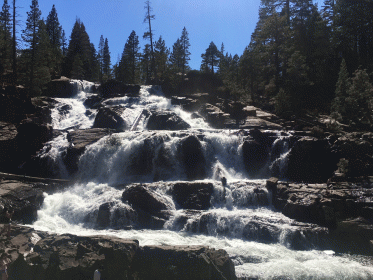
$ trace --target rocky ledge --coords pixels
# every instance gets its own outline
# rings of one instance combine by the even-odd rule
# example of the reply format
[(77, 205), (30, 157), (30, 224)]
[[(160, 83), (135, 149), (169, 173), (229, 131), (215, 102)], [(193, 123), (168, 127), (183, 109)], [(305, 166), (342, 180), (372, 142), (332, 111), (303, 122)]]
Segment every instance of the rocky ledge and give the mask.
[(212, 279), (227, 279), (236, 279), (234, 266), (227, 253), (223, 250), (217, 250), (204, 246), (140, 246), (137, 240), (122, 239), (111, 236), (94, 236), (86, 237), (67, 234), (59, 235), (35, 230), (31, 227), (17, 226), (12, 226), (12, 234), (10, 239), (5, 239), (1, 236), (0, 248), (8, 254), (10, 261), (8, 272), (10, 279), (26, 280), (41, 279), (77, 279), (81, 280), (93, 278), (94, 272), (97, 268), (101, 273), (101, 279), (119, 280), (126, 279), (138, 280), (143, 279)]
[(329, 227), (329, 232), (328, 243), (333, 250), (340, 252), (352, 252), (360, 254), (364, 254), (373, 255), (373, 177), (365, 177), (363, 178), (357, 178), (352, 182), (331, 182), (323, 184), (301, 184), (282, 182), (278, 183), (276, 178), (272, 178), (267, 181), (267, 188), (272, 191), (273, 205), (285, 215), (298, 221), (314, 223)]

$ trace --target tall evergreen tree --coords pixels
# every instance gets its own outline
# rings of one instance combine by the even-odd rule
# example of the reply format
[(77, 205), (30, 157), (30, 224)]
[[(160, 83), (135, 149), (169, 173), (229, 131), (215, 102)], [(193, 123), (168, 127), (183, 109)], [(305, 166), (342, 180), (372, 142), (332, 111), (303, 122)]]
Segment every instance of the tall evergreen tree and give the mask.
[(63, 56), (66, 56), (67, 48), (67, 42), (66, 35), (64, 30), (62, 30), (61, 41), (61, 48)]
[(176, 72), (181, 72), (182, 70), (182, 45), (179, 37), (176, 42), (173, 44), (172, 51), (170, 55), (170, 65), (173, 71)]
[(55, 6), (53, 4), (52, 9), (47, 18), (46, 23), (46, 30), (48, 34), (50, 40), (50, 44), (52, 49), (52, 59), (50, 67), (53, 69), (53, 75), (57, 75), (60, 74), (61, 70), (61, 65), (63, 56), (61, 48), (62, 40), (62, 28), (59, 22), (57, 12)]
[(106, 80), (111, 77), (111, 60), (110, 53), (109, 49), (108, 40), (106, 37), (105, 39), (103, 53), (103, 57), (102, 61), (103, 65), (103, 73), (105, 80)]
[(190, 44), (189, 39), (189, 35), (185, 27), (184, 27), (182, 31), (182, 34), (180, 38), (181, 48), (182, 55), (181, 59), (182, 59), (181, 63), (182, 71), (182, 77), (184, 77), (185, 71), (188, 67), (188, 61), (190, 60), (190, 56), (191, 54), (189, 51)]
[(348, 97), (348, 93), (347, 93), (350, 86), (350, 83), (349, 76), (346, 63), (344, 59), (343, 59), (341, 63), (339, 74), (339, 77), (336, 85), (335, 96), (335, 97), (332, 103), (331, 111), (334, 115), (336, 117), (339, 119), (346, 115), (346, 98)]
[(214, 67), (217, 67), (219, 64), (220, 57), (220, 53), (216, 46), (212, 41), (209, 46), (206, 50), (206, 52), (201, 55), (202, 59), (201, 69), (202, 69), (205, 71), (211, 71), (212, 74), (214, 74)]
[[(98, 75), (99, 73), (99, 65), (96, 51), (94, 45), (90, 41), (89, 37), (86, 30), (84, 25), (78, 18), (75, 23), (71, 34), (70, 39), (63, 70), (64, 75), (70, 77), (72, 72), (77, 73), (77, 71), (83, 79), (95, 81), (99, 79)], [(79, 69), (79, 71), (73, 68), (75, 64)], [(77, 55), (80, 58), (76, 58)], [(83, 74), (81, 75), (81, 71)]]
[(101, 35), (100, 38), (98, 48), (98, 53), (99, 71), (99, 78), (101, 82), (103, 78), (103, 63), (104, 51), (105, 41), (103, 35)]
[(29, 13), (28, 11), (27, 14), (26, 27), (23, 31), (22, 37), (28, 48), (27, 51), (29, 54), (29, 67), (30, 71), (28, 77), (28, 81), (27, 85), (32, 91), (34, 88), (34, 74), (36, 58), (36, 48), (38, 41), (37, 34), (39, 30), (39, 25), (41, 14), (38, 3), (38, 0), (32, 0)]
[(155, 44), (154, 52), (155, 62), (156, 71), (160, 80), (162, 80), (167, 69), (167, 62), (169, 54), (169, 51), (166, 46), (165, 42), (162, 38), (162, 36), (160, 36), (158, 40)]
[(138, 37), (135, 31), (132, 31), (126, 42), (122, 56), (118, 66), (119, 80), (128, 83), (139, 83), (139, 60), (140, 56), (139, 51), (140, 50)]
[(10, 70), (11, 68), (11, 53), (12, 43), (11, 28), (12, 28), (11, 24), (10, 5), (9, 5), (7, 0), (4, 0), (4, 5), (3, 3), (2, 9), (0, 13), (0, 41), (1, 61), (1, 65), (3, 70)]

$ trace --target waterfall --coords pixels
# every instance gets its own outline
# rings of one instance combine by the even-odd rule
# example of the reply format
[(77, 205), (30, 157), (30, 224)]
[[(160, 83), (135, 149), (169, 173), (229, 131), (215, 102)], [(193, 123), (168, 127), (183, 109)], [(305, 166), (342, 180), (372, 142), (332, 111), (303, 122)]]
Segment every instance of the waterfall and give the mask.
[[(173, 131), (161, 130), (157, 131), (147, 130), (147, 116), (142, 113), (135, 130), (110, 134), (87, 146), (77, 160), (78, 169), (73, 178), (77, 181), (65, 190), (46, 196), (42, 207), (38, 212), (38, 219), (33, 225), (36, 229), (54, 232), (81, 235), (112, 235), (122, 238), (137, 239), (141, 245), (203, 245), (226, 250), (234, 263), (237, 276), (242, 279), (373, 279), (373, 268), (365, 265), (350, 255), (336, 255), (324, 250), (318, 242), (329, 230), (314, 224), (297, 222), (276, 211), (271, 204), (271, 194), (265, 187), (267, 178), (273, 175), (283, 177), (286, 172), (287, 158), (291, 149), (292, 133), (271, 132), (267, 142), (268, 160), (257, 179), (251, 179), (243, 155), (243, 144), (247, 141), (254, 141), (251, 137), (235, 131), (213, 129), (202, 119), (193, 119), (190, 113), (183, 111), (180, 107), (171, 105), (170, 100), (164, 97), (160, 87), (142, 86), (137, 96), (127, 96), (105, 99), (100, 103), (104, 106), (120, 106), (125, 108), (121, 117), (129, 124), (133, 124), (142, 110), (170, 110), (191, 126), (189, 130)], [(39, 156), (49, 160), (60, 177), (69, 178), (63, 158), (71, 144), (67, 140), (67, 131), (91, 128), (98, 109), (87, 109), (83, 102), (93, 96), (91, 83), (73, 80), (75, 92), (73, 98), (56, 98), (57, 103), (52, 112), (54, 130), (60, 130), (61, 134), (45, 145)], [(124, 193), (139, 187), (166, 209), (149, 214), (133, 201), (125, 198)], [(144, 214), (151, 223), (143, 223)], [(190, 179), (193, 174), (203, 178)], [(176, 192), (178, 186), (182, 192)]]

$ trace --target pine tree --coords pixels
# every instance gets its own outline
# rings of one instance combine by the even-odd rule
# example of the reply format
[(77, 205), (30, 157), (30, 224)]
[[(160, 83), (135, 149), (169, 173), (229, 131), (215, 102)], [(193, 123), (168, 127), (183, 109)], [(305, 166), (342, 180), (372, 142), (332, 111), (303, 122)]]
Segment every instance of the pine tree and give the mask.
[(67, 42), (66, 35), (64, 30), (62, 30), (61, 41), (61, 47), (63, 56), (66, 56), (67, 48)]
[(36, 57), (37, 35), (39, 29), (39, 25), (41, 13), (39, 9), (38, 0), (32, 0), (29, 13), (28, 11), (27, 14), (26, 27), (23, 31), (22, 37), (24, 41), (28, 47), (27, 51), (29, 54), (29, 67), (30, 71), (28, 77), (28, 81), (27, 85), (32, 91), (34, 87), (34, 72)]
[(141, 58), (141, 79), (144, 84), (148, 84), (151, 79), (151, 51), (150, 44), (146, 44), (144, 47)]
[(55, 6), (53, 4), (52, 9), (47, 18), (46, 23), (46, 30), (48, 34), (50, 40), (50, 44), (52, 49), (52, 59), (50, 67), (53, 69), (53, 76), (60, 74), (61, 70), (61, 65), (63, 56), (61, 48), (62, 40), (62, 28), (59, 22), (57, 12)]
[(356, 70), (351, 80), (351, 84), (347, 91), (348, 96), (346, 99), (346, 119), (355, 124), (360, 125), (360, 124), (367, 125), (373, 125), (372, 111), (373, 107), (373, 85), (370, 83), (368, 75), (366, 71), (360, 68)]
[(338, 118), (339, 119), (346, 115), (346, 100), (348, 96), (348, 90), (350, 87), (350, 81), (346, 63), (344, 58), (341, 63), (338, 80), (336, 85), (335, 96), (335, 97), (332, 103), (331, 111), (334, 117)]
[[(82, 79), (95, 81), (99, 79), (99, 65), (96, 51), (94, 45), (90, 41), (89, 37), (86, 31), (84, 24), (78, 19), (77, 19), (74, 25), (70, 38), (69, 44), (63, 69), (63, 74), (68, 77), (72, 74), (73, 66), (82, 67), (83, 71), (74, 71), (74, 73), (78, 72), (79, 74), (83, 73)], [(75, 57), (78, 55), (79, 59)]]
[(11, 54), (12, 43), (11, 28), (12, 28), (11, 24), (10, 5), (9, 5), (7, 0), (4, 0), (4, 3), (2, 7), (2, 11), (0, 13), (0, 43), (1, 59), (2, 69), (5, 70), (10, 70), (11, 68), (11, 58), (10, 60)]
[(154, 53), (155, 59), (155, 63), (156, 71), (160, 80), (162, 80), (165, 72), (166, 72), (167, 68), (167, 62), (169, 54), (169, 51), (166, 46), (165, 42), (162, 38), (162, 36), (160, 36), (158, 40), (155, 44)]
[(214, 67), (217, 67), (219, 64), (220, 57), (220, 53), (216, 46), (213, 42), (211, 42), (205, 53), (201, 55), (202, 59), (201, 69), (202, 69), (205, 71), (211, 71), (212, 74), (214, 74)]
[(122, 56), (118, 66), (118, 73), (121, 81), (128, 83), (139, 83), (139, 56), (140, 58), (139, 50), (140, 50), (138, 37), (135, 31), (132, 31), (126, 42)]
[(102, 61), (103, 65), (103, 70), (104, 80), (106, 80), (110, 78), (111, 76), (111, 61), (109, 47), (108, 43), (108, 39), (106, 37), (105, 39), (103, 53), (103, 57)]
[(176, 42), (173, 44), (172, 51), (170, 55), (170, 65), (173, 71), (176, 72), (181, 72), (182, 70), (182, 45), (179, 37)]
[(182, 34), (180, 38), (181, 49), (182, 55), (181, 59), (182, 77), (184, 77), (185, 71), (188, 67), (188, 61), (190, 60), (190, 56), (191, 54), (189, 51), (190, 44), (189, 39), (188, 33), (185, 27), (184, 27), (182, 31)]
[(103, 78), (103, 63), (104, 51), (105, 41), (103, 35), (101, 35), (98, 47), (98, 53), (99, 71), (99, 78), (101, 82)]

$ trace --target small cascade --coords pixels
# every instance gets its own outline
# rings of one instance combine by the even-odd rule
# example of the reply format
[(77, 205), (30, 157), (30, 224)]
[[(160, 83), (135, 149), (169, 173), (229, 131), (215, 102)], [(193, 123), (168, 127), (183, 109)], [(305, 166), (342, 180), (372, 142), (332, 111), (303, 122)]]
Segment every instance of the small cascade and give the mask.
[(285, 136), (279, 136), (273, 143), (271, 149), (270, 159), (271, 161), (269, 167), (272, 176), (283, 178), (286, 173), (287, 170), (288, 156), (291, 150), (291, 148), (292, 134)]
[[(171, 105), (170, 100), (164, 97), (160, 87), (152, 86), (141, 86), (139, 94), (100, 100), (103, 107), (120, 106), (123, 111), (120, 117), (133, 128), (119, 133), (110, 133), (99, 140), (84, 147), (74, 163), (77, 168), (75, 175), (68, 174), (66, 167), (66, 154), (71, 145), (66, 135), (73, 130), (92, 128), (98, 109), (87, 109), (83, 102), (92, 97), (93, 83), (72, 80), (75, 95), (71, 98), (56, 98), (57, 104), (52, 111), (53, 128), (62, 132), (46, 145), (39, 156), (48, 160), (61, 178), (74, 178), (76, 183), (63, 191), (46, 196), (37, 220), (33, 225), (36, 229), (78, 235), (109, 235), (139, 240), (140, 245), (203, 245), (226, 250), (234, 263), (237, 276), (244, 279), (373, 279), (373, 269), (347, 257), (325, 254), (325, 245), (320, 242), (329, 230), (314, 224), (298, 222), (285, 216), (273, 208), (271, 194), (266, 188), (266, 179), (273, 175), (283, 179), (286, 173), (288, 155), (293, 144), (293, 134), (273, 131), (248, 133), (244, 131), (214, 130), (204, 120), (184, 111), (180, 107)], [(148, 114), (158, 110), (171, 111), (191, 126), (188, 130), (147, 130)], [(250, 168), (256, 163), (253, 154), (263, 156), (257, 163), (261, 165), (253, 176)], [(255, 154), (257, 148), (261, 151)]]

